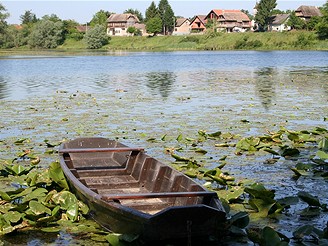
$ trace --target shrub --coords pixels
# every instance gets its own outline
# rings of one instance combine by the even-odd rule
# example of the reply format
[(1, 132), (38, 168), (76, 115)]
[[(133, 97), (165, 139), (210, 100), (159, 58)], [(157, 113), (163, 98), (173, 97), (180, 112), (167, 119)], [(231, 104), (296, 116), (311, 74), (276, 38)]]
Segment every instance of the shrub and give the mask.
[(84, 37), (84, 40), (87, 46), (87, 48), (92, 49), (98, 49), (105, 45), (109, 43), (110, 38), (111, 37), (107, 36), (105, 28), (101, 25), (96, 25), (96, 26), (87, 32)]

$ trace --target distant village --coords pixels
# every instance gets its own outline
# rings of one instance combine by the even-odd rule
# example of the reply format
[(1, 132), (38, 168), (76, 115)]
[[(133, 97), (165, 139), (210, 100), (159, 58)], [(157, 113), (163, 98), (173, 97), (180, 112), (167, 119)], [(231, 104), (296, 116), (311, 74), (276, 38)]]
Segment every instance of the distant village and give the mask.
[[(197, 15), (190, 19), (186, 18), (176, 18), (175, 24), (173, 30), (170, 34), (175, 35), (201, 34), (206, 31), (208, 22), (215, 23), (214, 27), (216, 31), (223, 31), (228, 33), (235, 32), (257, 31), (257, 23), (249, 17), (246, 13), (241, 10), (234, 10), (214, 9), (209, 12), (210, 13)], [(146, 32), (146, 28), (145, 24), (141, 23), (136, 15), (127, 13), (122, 14), (111, 14), (107, 20), (107, 34), (110, 36), (127, 36), (132, 35), (127, 31), (130, 26), (140, 30), (140, 34), (143, 36), (150, 35)], [(291, 26), (288, 25), (288, 20), (291, 14), (278, 14), (271, 16), (272, 20), (268, 27), (268, 31), (282, 32), (291, 30)], [(315, 16), (323, 16), (318, 7), (312, 6), (305, 6), (303, 5), (295, 10), (295, 15), (305, 21), (309, 20)], [(257, 12), (256, 5), (253, 10), (253, 15), (255, 16)], [(81, 31), (87, 27), (80, 26)]]

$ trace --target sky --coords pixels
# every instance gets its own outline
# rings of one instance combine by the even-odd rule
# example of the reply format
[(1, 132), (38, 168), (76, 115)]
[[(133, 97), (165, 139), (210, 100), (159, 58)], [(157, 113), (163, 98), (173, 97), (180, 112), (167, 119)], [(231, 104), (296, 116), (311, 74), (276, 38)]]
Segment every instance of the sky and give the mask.
[[(111, 0), (93, 1), (87, 0), (83, 1), (79, 0), (63, 1), (65, 0), (50, 1), (38, 0), (34, 1), (0, 0), (0, 2), (7, 10), (10, 16), (7, 20), (8, 24), (20, 24), (20, 16), (29, 10), (39, 18), (45, 15), (55, 14), (63, 20), (71, 19), (83, 24), (89, 22), (92, 18), (94, 14), (101, 10), (117, 13), (121, 13), (130, 8), (139, 10), (145, 16), (145, 11), (150, 5), (153, 0), (128, 0)], [(232, 0), (218, 0), (214, 1), (190, 0), (168, 0), (176, 16), (182, 16), (188, 18), (198, 15), (206, 15), (213, 9), (246, 9), (253, 15), (253, 7), (255, 6), (256, 0), (246, 0), (242, 1)], [(297, 9), (300, 5), (323, 6), (328, 0), (309, 0), (305, 1), (289, 0), (277, 0), (277, 9), (284, 10), (290, 9), (293, 10)], [(153, 1), (158, 5), (159, 0)]]

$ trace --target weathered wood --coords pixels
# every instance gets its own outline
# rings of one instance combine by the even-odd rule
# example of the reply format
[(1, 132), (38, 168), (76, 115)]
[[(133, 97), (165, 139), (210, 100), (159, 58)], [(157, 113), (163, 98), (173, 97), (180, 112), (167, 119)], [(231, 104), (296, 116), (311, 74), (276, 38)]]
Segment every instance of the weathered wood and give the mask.
[(107, 200), (132, 199), (139, 199), (158, 198), (162, 198), (181, 197), (189, 197), (208, 196), (214, 196), (217, 194), (214, 192), (201, 191), (197, 192), (178, 192), (158, 193), (145, 193), (125, 194), (117, 194), (103, 195), (101, 199), (109, 201)]
[(144, 151), (144, 149), (142, 148), (128, 148), (120, 147), (118, 148), (73, 148), (61, 149), (60, 148), (59, 153), (84, 153), (101, 152), (122, 152), (139, 151)]
[(226, 218), (226, 214), (222, 205), (215, 192), (210, 192), (190, 178), (167, 165), (147, 155), (142, 148), (131, 148), (113, 140), (101, 138), (79, 138), (62, 144), (59, 150), (60, 163), (69, 184), (78, 197), (89, 206), (91, 216), (101, 225), (111, 231), (123, 234), (139, 234), (144, 241), (160, 240), (190, 236), (199, 237), (203, 236), (216, 235), (218, 227)]

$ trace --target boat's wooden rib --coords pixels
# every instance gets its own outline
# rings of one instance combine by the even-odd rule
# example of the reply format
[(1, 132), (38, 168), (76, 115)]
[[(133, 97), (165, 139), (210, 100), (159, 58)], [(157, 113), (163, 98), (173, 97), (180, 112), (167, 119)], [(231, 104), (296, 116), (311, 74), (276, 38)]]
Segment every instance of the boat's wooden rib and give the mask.
[(223, 207), (215, 192), (211, 192), (183, 174), (147, 155), (142, 148), (130, 148), (118, 142), (102, 138), (80, 138), (65, 143), (59, 148), (60, 161), (63, 171), (72, 189), (90, 208), (90, 215), (105, 228), (118, 233), (138, 234), (146, 240), (158, 240), (193, 236), (197, 237), (215, 234), (220, 224), (224, 222), (226, 217)]

